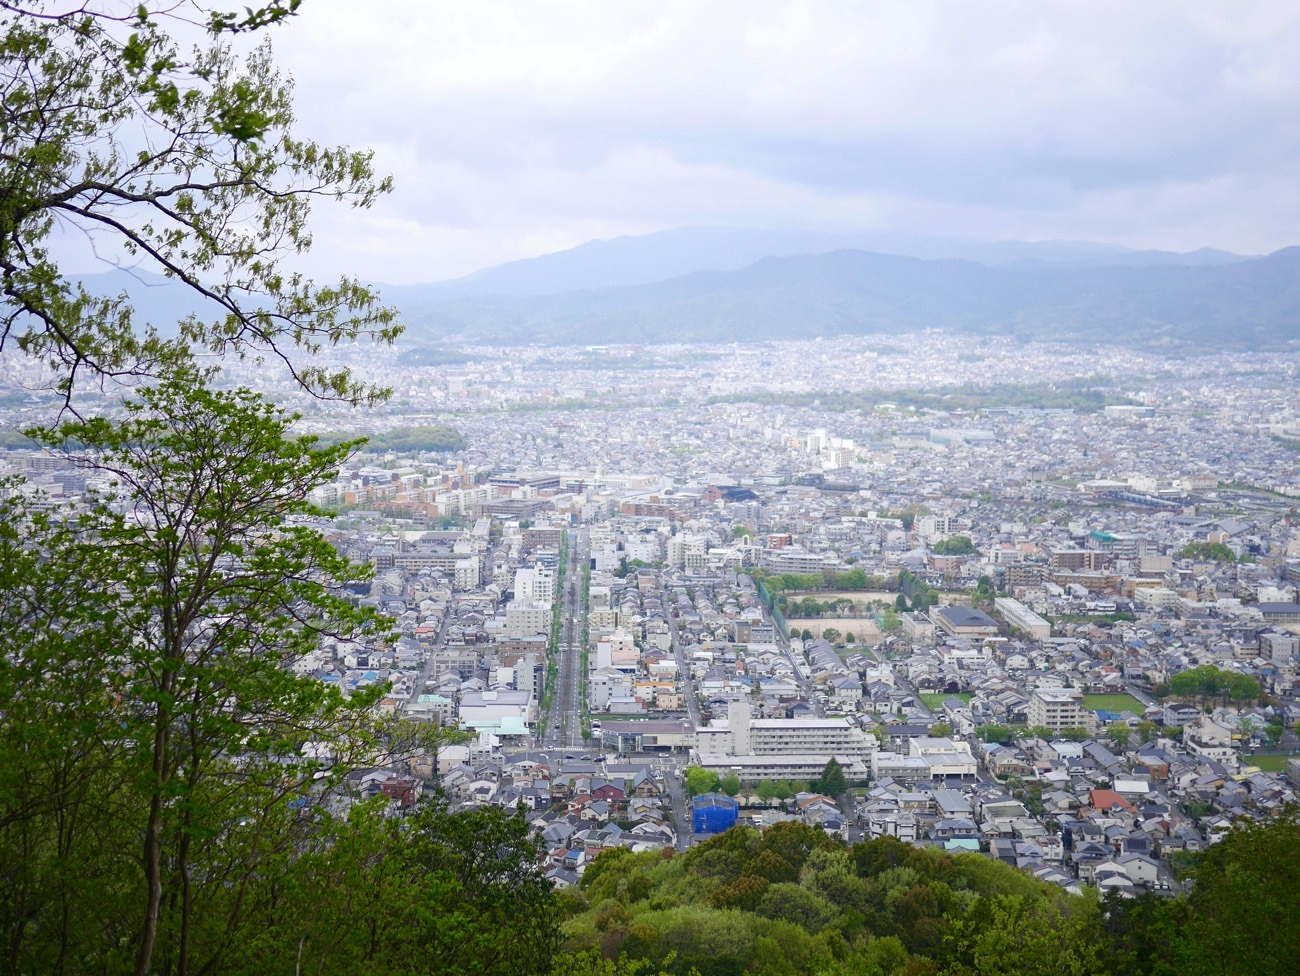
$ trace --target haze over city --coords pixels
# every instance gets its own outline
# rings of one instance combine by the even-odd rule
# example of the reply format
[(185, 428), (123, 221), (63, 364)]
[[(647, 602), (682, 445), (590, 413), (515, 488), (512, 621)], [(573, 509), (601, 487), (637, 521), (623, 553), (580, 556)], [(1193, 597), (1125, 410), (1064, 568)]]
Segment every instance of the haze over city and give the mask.
[[(621, 976), (1290, 976), (1300, 951), (1300, 285), (1300, 6), (1273, 2), (382, 3), (282, 0), (227, 14), (200, 1), (69, 9), (24, 0), (0, 4), (0, 484), (0, 938), (3, 972), (398, 972)], [(191, 61), (173, 49), (212, 30), (213, 49)]]

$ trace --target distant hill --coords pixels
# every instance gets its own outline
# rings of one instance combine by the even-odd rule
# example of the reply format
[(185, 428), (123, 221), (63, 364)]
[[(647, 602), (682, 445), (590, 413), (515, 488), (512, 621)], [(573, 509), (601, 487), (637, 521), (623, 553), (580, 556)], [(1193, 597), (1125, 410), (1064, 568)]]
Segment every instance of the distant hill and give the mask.
[(1233, 263), (1246, 259), (1226, 251), (1203, 249), (1185, 254), (1162, 251), (1137, 251), (1114, 245), (1074, 241), (1021, 242), (1017, 241), (984, 242), (920, 235), (894, 234), (855, 234), (717, 227), (685, 227), (650, 234), (592, 241), (563, 251), (495, 266), (454, 281), (404, 286), (382, 286), (386, 296), (403, 307), (429, 306), (460, 298), (495, 296), (534, 296), (658, 282), (702, 270), (738, 271), (765, 257), (820, 254), (849, 249), (935, 260), (965, 260), (993, 266), (1020, 263), (1082, 267), (1172, 265), (1194, 266)]
[(1300, 339), (1300, 248), (1288, 248), (1265, 257), (1223, 263), (1084, 266), (1024, 260), (997, 266), (959, 260), (931, 260), (854, 250), (761, 259), (736, 271), (699, 271), (658, 282), (536, 296), (493, 296), (408, 304), (397, 294), (387, 295), (401, 307), (411, 343), (447, 340), (501, 344), (589, 344), (633, 342), (727, 341), (904, 332), (933, 328), (985, 334), (1165, 345), (1265, 348)]
[[(907, 332), (931, 328), (991, 334), (1213, 347), (1268, 348), (1298, 338), (1300, 249), (1291, 248), (1255, 259), (1211, 249), (1181, 254), (1082, 242), (976, 242), (915, 235), (857, 235), (716, 228), (684, 228), (650, 235), (595, 241), (563, 252), (497, 266), (457, 281), (415, 286), (379, 286), (384, 300), (398, 307), (408, 330), (402, 344), (410, 348), (441, 343), (490, 344), (720, 341)], [(178, 319), (205, 309), (176, 283), (144, 272), (113, 271), (80, 279), (96, 295), (128, 291), (145, 320), (171, 334)]]
[(127, 270), (115, 269), (103, 273), (71, 276), (73, 281), (79, 281), (90, 294), (99, 297), (115, 297), (125, 292), (130, 297), (135, 309), (135, 320), (138, 325), (153, 324), (163, 336), (174, 336), (177, 332), (177, 322), (192, 314), (216, 318), (223, 311), (214, 303), (201, 298), (174, 280), (138, 269)]

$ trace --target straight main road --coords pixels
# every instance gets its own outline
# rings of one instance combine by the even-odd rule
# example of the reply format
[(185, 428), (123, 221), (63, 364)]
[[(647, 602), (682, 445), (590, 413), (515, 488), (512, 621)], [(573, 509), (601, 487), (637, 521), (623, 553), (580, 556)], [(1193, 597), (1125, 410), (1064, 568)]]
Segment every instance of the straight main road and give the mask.
[(557, 678), (545, 735), (539, 745), (563, 749), (584, 749), (588, 746), (582, 730), (581, 671), (581, 641), (586, 622), (583, 615), (581, 590), (582, 568), (587, 559), (588, 544), (586, 529), (578, 529), (570, 534), (567, 560), (564, 569), (562, 597), (557, 603), (556, 612), (561, 613), (560, 638), (557, 650)]

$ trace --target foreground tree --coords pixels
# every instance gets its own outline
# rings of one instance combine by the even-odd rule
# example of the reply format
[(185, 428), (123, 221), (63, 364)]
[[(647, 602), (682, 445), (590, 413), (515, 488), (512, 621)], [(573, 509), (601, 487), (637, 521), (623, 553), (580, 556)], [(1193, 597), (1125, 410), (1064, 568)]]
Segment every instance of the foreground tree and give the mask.
[(387, 972), (516, 976), (547, 972), (558, 943), (558, 908), (551, 886), (538, 868), (543, 852), (524, 817), (491, 807), (453, 814), (437, 800), (423, 803), (411, 816), (399, 819), (383, 816), (371, 805), (359, 806), (346, 820), (324, 819), (318, 824), (281, 885), (278, 913), (265, 917), (266, 928), (232, 954), (232, 968), (253, 973), (284, 970), (295, 957), (302, 972), (327, 973)]
[(56, 972), (98, 940), (130, 937), (130, 929), (119, 922), (121, 892), (134, 890), (140, 875), (129, 854), (136, 845), (126, 821), (139, 814), (140, 804), (112, 731), (124, 713), (111, 686), (89, 662), (104, 647), (102, 622), (111, 619), (114, 600), (104, 566), (79, 539), (75, 528), (32, 506), (19, 485), (0, 485), (0, 732), (0, 924), (5, 972)]
[[(6, 724), (2, 765), (17, 779), (32, 774), (45, 787), (6, 810), (0, 844), (30, 843), (53, 823), (66, 839), (67, 850), (27, 850), (21, 858), (31, 868), (53, 855), (111, 863), (122, 854), (105, 849), (103, 831), (131, 840), (142, 883), (130, 884), (128, 871), (105, 868), (100, 904), (77, 905), (78, 893), (59, 888), (60, 908), (75, 925), (78, 911), (107, 912), (120, 937), (66, 950), (114, 956), (132, 945), (136, 972), (147, 972), (159, 953), (176, 973), (189, 972), (200, 947), (209, 965), (240, 934), (243, 900), (269, 858), (293, 849), (293, 810), (312, 799), (322, 742), (340, 768), (378, 751), (369, 716), (380, 689), (348, 696), (292, 669), (328, 637), (354, 638), (379, 624), (330, 590), (356, 572), (301, 516), (312, 514), (305, 495), (347, 455), (350, 444), (318, 451), (312, 439), (287, 437), (292, 418), (248, 393), (217, 394), (198, 375), (186, 374), (137, 394), (120, 423), (96, 418), (41, 435), (52, 447), (75, 446), (101, 499), (78, 515), (19, 515), (10, 548), (57, 570), (71, 598), (58, 601), (9, 578), (4, 682), (23, 724)], [(49, 768), (48, 757), (91, 756), (109, 793), (68, 792), (63, 772)], [(17, 914), (10, 920), (9, 943), (45, 952), (51, 930)], [(32, 721), (45, 714), (61, 715), (45, 758), (31, 752)]]
[[(276, 0), (234, 16), (192, 2), (77, 2), (61, 8), (36, 0), (0, 2), (0, 352), (33, 355), (52, 367), (75, 422), (40, 437), (85, 464), (91, 503), (76, 513), (28, 503), (23, 485), (0, 489), (0, 969), (9, 972), (262, 972), (286, 970), (292, 956), (316, 972), (409, 969), (418, 953), (431, 971), (531, 972), (546, 969), (554, 931), (536, 852), (516, 818), (459, 816), (436, 807), (398, 825), (364, 804), (345, 819), (333, 815), (341, 773), (361, 762), (382, 763), (393, 744), (371, 718), (381, 687), (349, 696), (298, 672), (324, 639), (374, 635), (380, 623), (336, 596), (335, 584), (358, 575), (310, 525), (306, 494), (347, 455), (348, 445), (325, 450), (288, 432), (293, 419), (248, 393), (219, 393), (193, 367), (195, 353), (267, 358), (313, 395), (364, 403), (384, 393), (305, 359), (327, 346), (366, 336), (388, 342), (399, 332), (391, 312), (354, 280), (317, 288), (288, 263), (311, 243), (306, 222), (311, 202), (322, 197), (367, 207), (388, 185), (373, 173), (369, 154), (318, 146), (291, 132), (290, 86), (275, 73), (267, 47), (237, 59), (219, 35), (265, 27), (293, 13), (300, 0)], [(81, 234), (107, 261), (166, 276), (188, 289), (197, 311), (179, 323), (141, 320), (125, 296), (95, 297), (61, 271), (52, 244), (59, 229)], [(81, 420), (79, 391), (115, 378), (149, 382), (116, 419)], [(209, 32), (199, 49), (185, 52), (167, 31), (183, 17)], [(357, 910), (378, 880), (392, 896)], [(386, 934), (394, 951), (375, 952), (376, 933)]]
[[(265, 45), (241, 61), (219, 39), (222, 31), (255, 29), (285, 18), (300, 0), (278, 0), (238, 18), (190, 3), (124, 4), (103, 0), (51, 8), (39, 0), (1, 3), (0, 139), (0, 352), (15, 348), (52, 366), (70, 403), (80, 383), (116, 376), (156, 375), (160, 367), (188, 360), (192, 347), (221, 354), (267, 356), (279, 361), (299, 384), (316, 395), (363, 402), (380, 394), (341, 371), (306, 364), (294, 355), (364, 336), (390, 342), (398, 332), (392, 312), (353, 279), (319, 288), (283, 262), (311, 243), (306, 223), (312, 200), (325, 197), (367, 207), (390, 186), (373, 173), (370, 154), (320, 146), (292, 134), (291, 85), (276, 73)], [(49, 247), (56, 228), (82, 235), (107, 261), (168, 277), (186, 287), (198, 308), (181, 324), (139, 321), (126, 296), (96, 297), (62, 273)], [(185, 52), (166, 29), (188, 15), (208, 32), (205, 47)]]
[(1190, 923), (1182, 928), (1179, 961), (1182, 973), (1267, 976), (1294, 971), (1300, 940), (1294, 921), (1300, 908), (1300, 817), (1293, 811), (1271, 824), (1244, 822), (1205, 852), (1195, 870)]

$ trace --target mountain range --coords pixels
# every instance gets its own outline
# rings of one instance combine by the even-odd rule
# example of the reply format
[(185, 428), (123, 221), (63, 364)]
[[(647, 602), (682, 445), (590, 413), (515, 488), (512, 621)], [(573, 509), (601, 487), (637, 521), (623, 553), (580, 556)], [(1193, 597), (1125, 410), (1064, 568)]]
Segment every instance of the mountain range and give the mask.
[[(975, 242), (902, 235), (849, 235), (685, 227), (657, 234), (592, 242), (558, 253), (497, 266), (458, 280), (425, 285), (378, 286), (385, 301), (397, 306), (408, 329), (403, 344), (584, 344), (740, 341), (856, 334), (908, 333), (928, 329), (1045, 339), (1186, 347), (1269, 349), (1300, 340), (1300, 246), (1253, 258), (1212, 249), (1183, 253), (1135, 250), (1083, 242)], [(193, 301), (168, 304), (183, 295), (170, 283), (143, 288), (146, 276), (115, 273), (83, 279), (94, 292), (125, 286), (154, 322), (195, 310)]]

